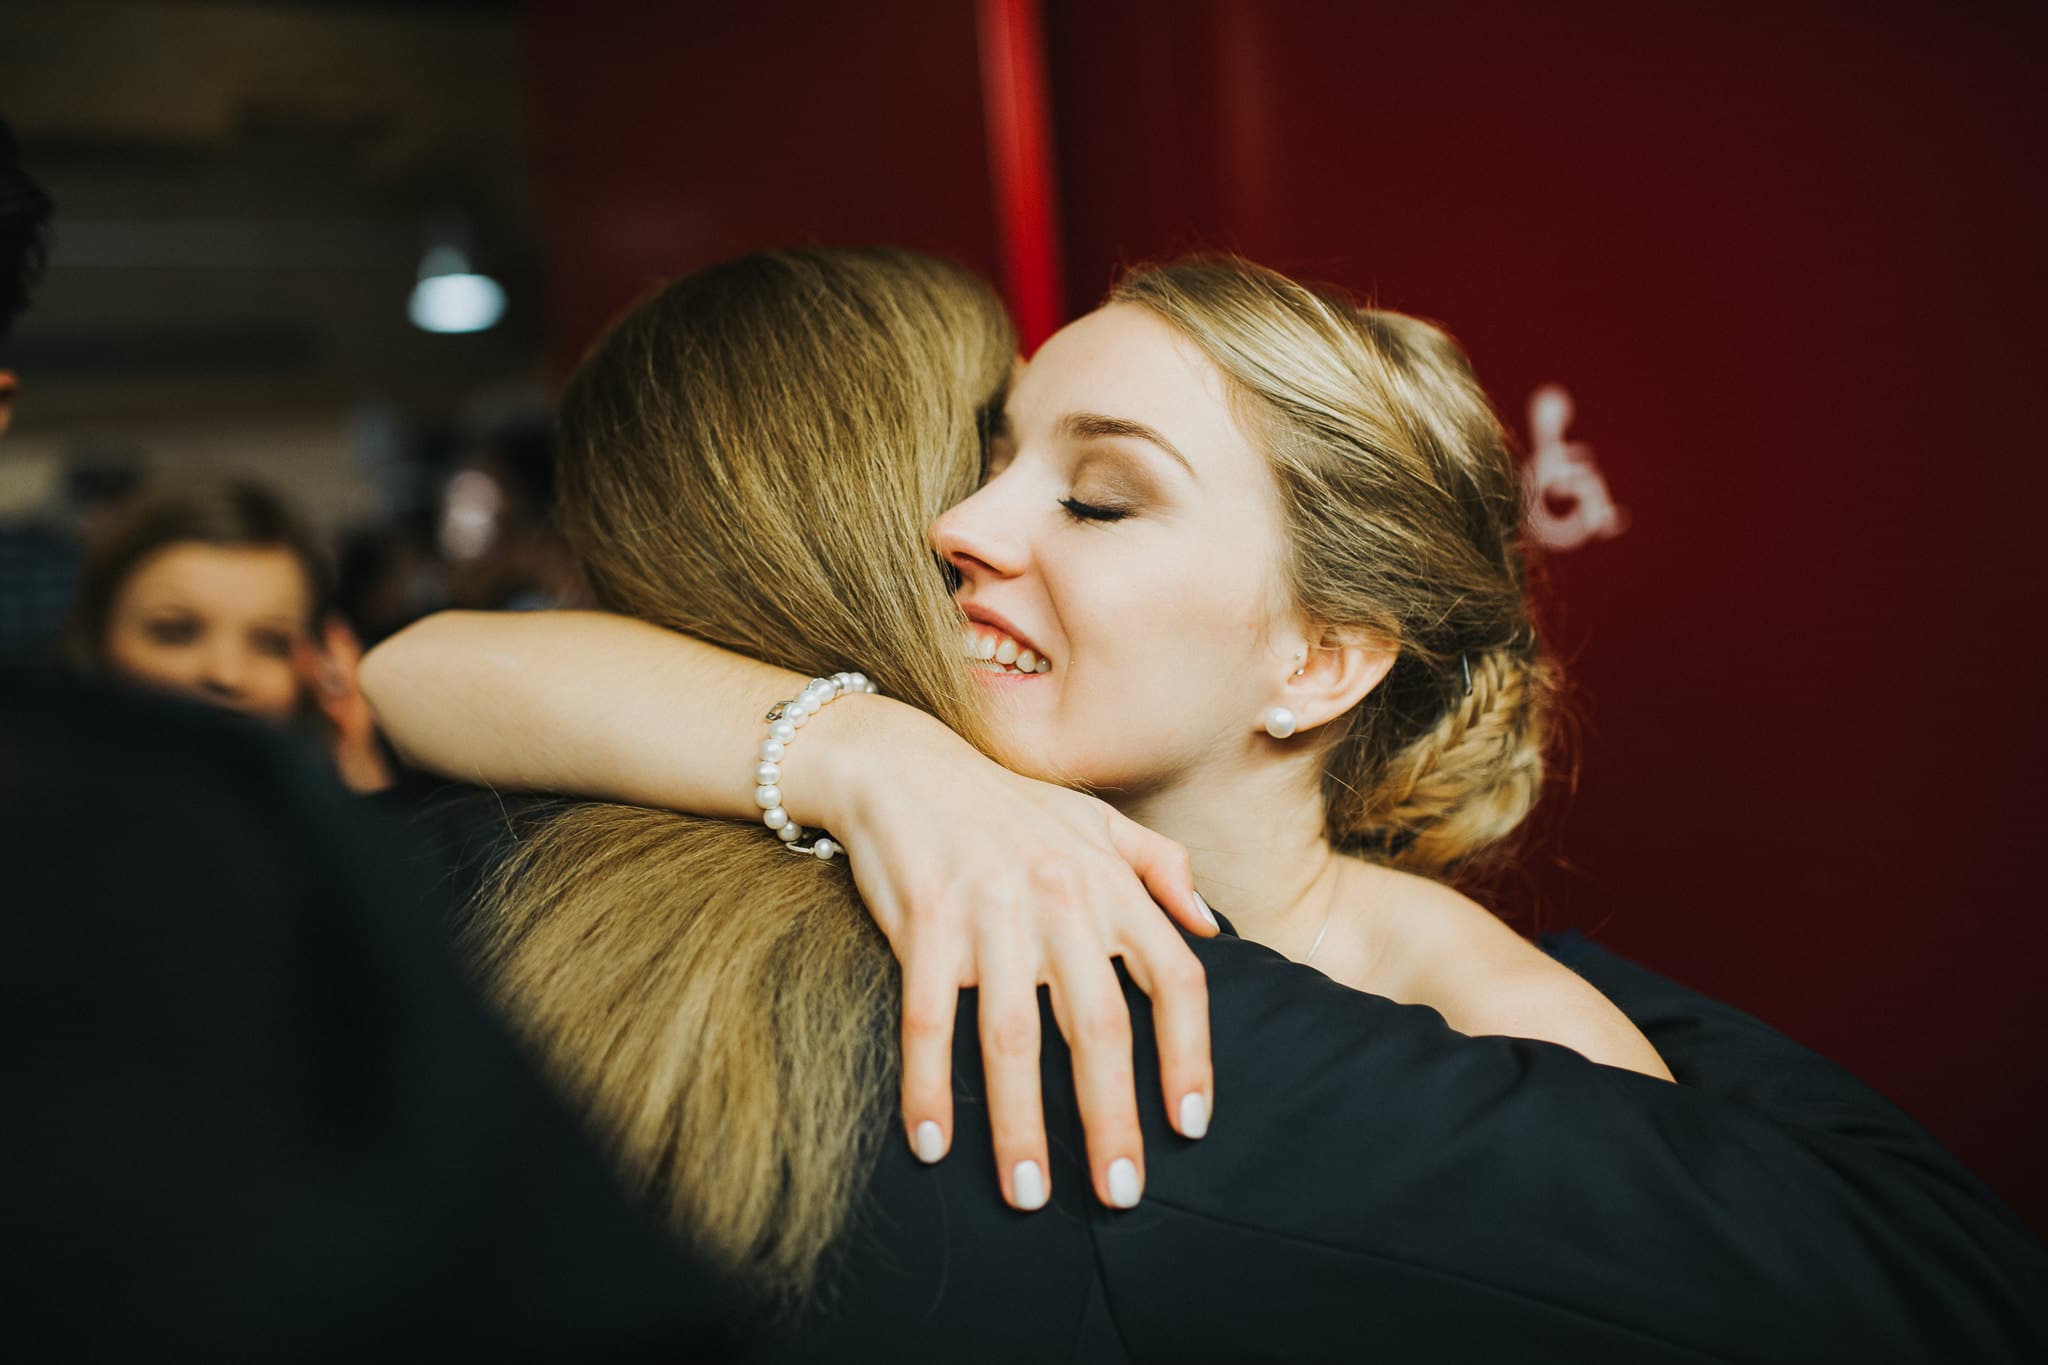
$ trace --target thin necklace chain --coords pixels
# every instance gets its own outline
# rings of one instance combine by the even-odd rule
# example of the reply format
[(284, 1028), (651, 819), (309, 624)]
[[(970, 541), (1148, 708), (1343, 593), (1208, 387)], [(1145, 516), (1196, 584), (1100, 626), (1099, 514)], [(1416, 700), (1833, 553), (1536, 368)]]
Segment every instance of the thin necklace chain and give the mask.
[(1332, 887), (1324, 917), (1310, 949), (1302, 961), (1305, 966), (1313, 962), (1323, 943), (1333, 919), (1338, 893), (1342, 883), (1344, 871), (1341, 854), (1333, 855), (1338, 861)]

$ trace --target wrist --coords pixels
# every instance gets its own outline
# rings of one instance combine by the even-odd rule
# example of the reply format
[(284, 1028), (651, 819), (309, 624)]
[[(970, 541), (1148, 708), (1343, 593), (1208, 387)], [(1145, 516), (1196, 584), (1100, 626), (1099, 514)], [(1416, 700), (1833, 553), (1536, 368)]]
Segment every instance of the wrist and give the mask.
[(802, 739), (825, 741), (798, 760), (802, 767), (788, 769), (797, 787), (786, 792), (785, 803), (796, 820), (843, 836), (858, 829), (870, 815), (878, 798), (899, 784), (905, 755), (928, 749), (936, 740), (962, 743), (944, 725), (916, 707), (879, 695), (866, 695), (829, 707), (804, 728)]

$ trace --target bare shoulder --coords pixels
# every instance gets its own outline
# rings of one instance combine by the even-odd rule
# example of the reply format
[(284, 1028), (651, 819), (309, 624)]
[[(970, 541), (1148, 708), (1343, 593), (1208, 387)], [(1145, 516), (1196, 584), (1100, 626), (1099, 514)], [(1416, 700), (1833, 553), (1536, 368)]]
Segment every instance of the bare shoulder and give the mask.
[(1670, 1073), (1650, 1043), (1609, 1000), (1571, 970), (1547, 956), (1483, 906), (1454, 889), (1422, 877), (1385, 868), (1373, 868), (1372, 889), (1381, 898), (1380, 973), (1396, 998), (1435, 1007), (1455, 1030), (1474, 1036), (1503, 1035), (1561, 1043), (1593, 1061), (1669, 1080)]

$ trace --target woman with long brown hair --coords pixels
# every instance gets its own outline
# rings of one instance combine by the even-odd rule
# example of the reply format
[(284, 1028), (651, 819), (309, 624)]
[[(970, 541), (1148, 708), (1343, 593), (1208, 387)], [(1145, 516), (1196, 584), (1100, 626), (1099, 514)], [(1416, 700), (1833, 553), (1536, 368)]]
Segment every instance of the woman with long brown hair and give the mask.
[[(1036, 1043), (986, 986), (946, 1039), (958, 1151), (934, 1167), (882, 1138), (896, 1009), (908, 1024), (920, 1005), (897, 988), (888, 950), (842, 859), (791, 856), (773, 826), (582, 803), (523, 833), (482, 907), (476, 936), (487, 985), (603, 1134), (631, 1183), (750, 1289), (799, 1310), (784, 1344), (796, 1355), (888, 1350), (915, 1358), (1349, 1358), (1365, 1347), (1399, 1358), (1494, 1351), (1575, 1360), (1751, 1356), (1767, 1322), (1784, 1357), (1825, 1346), (1881, 1358), (1957, 1347), (1995, 1355), (2041, 1335), (2039, 1309), (2022, 1306), (2040, 1260), (1925, 1137), (1817, 1059), (1724, 1012), (1586, 957), (1579, 964), (1625, 997), (1703, 1094), (1516, 1037), (1464, 1037), (1431, 1010), (1356, 991), (1237, 939), (1195, 942), (1214, 1006), (1215, 1078), (1201, 1089), (1140, 1095), (1146, 1204), (1124, 1213), (1073, 1194), (1080, 1185), (1127, 1206), (1092, 1132), (1082, 1158), (1078, 1096), (1059, 1082), (1057, 1036), (1031, 1082), (1044, 1086), (1050, 1214), (1018, 1219), (993, 1197), (986, 1142), (991, 1093), (974, 1037), (992, 1018), (999, 1057)], [(717, 709), (665, 721), (760, 780), (759, 762), (830, 787), (833, 717), (849, 735), (895, 711), (857, 685), (850, 666), (970, 735), (990, 711), (959, 662), (961, 621), (919, 535), (974, 485), (977, 406), (1007, 370), (1008, 340), (992, 298), (960, 272), (902, 253), (801, 252), (747, 259), (670, 286), (630, 313), (587, 358), (563, 403), (565, 520), (605, 605), (789, 669), (802, 718), (781, 706), (767, 738)], [(1150, 1069), (1159, 1038), (1120, 994), (1116, 1018), (1060, 1019), (1067, 1033), (1132, 1029), (1131, 1063)], [(994, 785), (925, 832), (934, 845), (1007, 813)], [(859, 869), (869, 858), (852, 806), (828, 815)], [(1910, 1306), (1875, 1291), (1902, 1264), (1926, 1287)], [(726, 700), (761, 714), (752, 667), (734, 667)], [(763, 781), (751, 801), (794, 828), (780, 783)], [(1034, 900), (1060, 899), (1057, 866), (1033, 862)], [(1114, 860), (1113, 819), (1094, 816), (1096, 844), (1074, 843)], [(1761, 1085), (1729, 1057), (1769, 1056), (1776, 1083)], [(1200, 1136), (1216, 1091), (1230, 1095), (1231, 1119)], [(1054, 668), (1072, 660), (1065, 636), (1042, 631)], [(1282, 679), (1319, 672), (1283, 656)]]

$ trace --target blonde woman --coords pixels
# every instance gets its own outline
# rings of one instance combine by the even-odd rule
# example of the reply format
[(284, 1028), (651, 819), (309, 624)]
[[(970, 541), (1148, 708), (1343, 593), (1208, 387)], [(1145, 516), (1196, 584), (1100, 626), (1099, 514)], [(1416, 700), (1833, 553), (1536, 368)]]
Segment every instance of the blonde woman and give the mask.
[[(955, 270), (903, 253), (808, 252), (747, 259), (670, 286), (628, 314), (586, 360), (564, 401), (564, 519), (604, 603), (707, 644), (637, 636), (605, 661), (630, 710), (543, 724), (559, 662), (514, 640), (486, 669), (498, 721), (571, 776), (592, 763), (688, 789), (669, 798), (746, 820), (581, 804), (522, 834), (479, 912), (479, 960), (499, 1004), (594, 1120), (633, 1186), (748, 1287), (800, 1310), (778, 1343), (798, 1357), (881, 1351), (916, 1359), (1353, 1358), (1364, 1342), (1395, 1359), (1491, 1354), (1583, 1360), (1746, 1355), (1768, 1321), (1788, 1354), (1838, 1347), (1864, 1355), (2018, 1340), (2011, 1235), (1917, 1131), (1811, 1056), (1656, 984), (1600, 968), (1705, 1079), (1759, 1055), (1825, 1113), (1749, 1082), (1742, 1102), (1718, 1100), (1540, 1042), (1458, 1034), (1438, 1012), (1355, 991), (1239, 939), (1194, 940), (1215, 1026), (1214, 1074), (1167, 1076), (1128, 1149), (1080, 1119), (1089, 1089), (1130, 1095), (1181, 1020), (1115, 1008), (1057, 1019), (1066, 1036), (1113, 1042), (1066, 1087), (1061, 1044), (1030, 992), (1074, 946), (1045, 930), (1047, 905), (1091, 917), (1086, 869), (1147, 863), (1148, 885), (1175, 899), (1169, 856), (1096, 801), (969, 758), (961, 735), (1030, 734), (1032, 687), (1094, 665), (1083, 597), (1043, 584), (1066, 614), (1008, 622), (1032, 669), (963, 669), (960, 615), (920, 539), (927, 523), (974, 488), (977, 405), (1008, 370), (1007, 334), (988, 295)], [(1229, 684), (1261, 705), (1241, 777), (1277, 761), (1320, 774), (1327, 759), (1267, 712), (1286, 705), (1303, 740), (1339, 720), (1373, 665), (1319, 655), (1383, 651), (1405, 622), (1374, 622), (1372, 638), (1310, 634), (1298, 659), (1276, 604), (1270, 679)], [(1287, 860), (1230, 865), (1236, 902), (1278, 929), (1317, 890), (1348, 917), (1374, 914), (1340, 878), (1401, 889), (1393, 861), (1442, 854), (1457, 809), (1407, 781), (1392, 804), (1359, 806), (1342, 838), (1380, 838), (1376, 864), (1289, 880)], [(938, 1163), (914, 1108), (909, 1143), (877, 1143), (898, 1015), (913, 1044), (936, 1028), (954, 1159)], [(1461, 715), (1509, 696), (1493, 652), (1530, 647), (1473, 641), (1444, 707)], [(1030, 583), (957, 525), (939, 530), (970, 605), (995, 582)], [(1020, 387), (1009, 453), (978, 497), (1028, 486), (1044, 409)], [(794, 857), (758, 817), (773, 802), (845, 842), (865, 905), (841, 859)], [(772, 755), (758, 751), (764, 702), (794, 693), (817, 707)], [(1251, 832), (1310, 799), (1279, 781), (1248, 785), (1239, 816)], [(1910, 1310), (1871, 1290), (1904, 1262), (1936, 1286)], [(911, 706), (805, 679), (854, 662)], [(388, 651), (369, 671), (380, 696), (412, 691), (406, 653)], [(1328, 821), (1280, 845), (1319, 870), (1332, 860)], [(1512, 804), (1491, 803), (1470, 847), (1512, 823)], [(1057, 1211), (1020, 1218), (991, 1194), (990, 1143), (1009, 1204)], [(1052, 1139), (1009, 1162), (1040, 1109)], [(1169, 750), (1166, 776), (1223, 744)], [(572, 648), (617, 627), (577, 617)], [(904, 1091), (914, 1104), (926, 1082), (906, 1053)], [(1478, 721), (1444, 727), (1443, 759)], [(961, 975), (982, 983), (950, 1022)], [(1209, 1129), (1216, 1094), (1233, 1107)]]
[[(996, 752), (1017, 773), (1085, 787), (1190, 852), (1196, 885), (1243, 933), (1358, 989), (1436, 1009), (1459, 1031), (1559, 1041), (1598, 1061), (1669, 1078), (1654, 1050), (1600, 994), (1441, 880), (1509, 835), (1538, 797), (1552, 681), (1524, 602), (1516, 468), (1504, 434), (1454, 343), (1428, 323), (1351, 304), (1237, 262), (1195, 262), (1132, 274), (1107, 306), (1057, 334), (1019, 376), (995, 419), (983, 486), (936, 520), (930, 539), (958, 578), (966, 671), (989, 697)], [(1013, 1173), (1044, 1168), (1029, 994), (1059, 961), (1103, 961), (1105, 937), (1018, 915), (1048, 871), (1081, 860), (1082, 834), (1021, 824), (1046, 800), (909, 706), (869, 703), (820, 718), (786, 768), (790, 813), (835, 832), (906, 969), (905, 1123), (912, 1146), (942, 1152), (950, 1143), (946, 1052), (952, 993), (969, 984), (1001, 1003), (990, 1060), (999, 1167), (1019, 1208), (1043, 1202), (1043, 1184)], [(802, 682), (656, 631), (598, 617), (445, 617), (382, 649), (370, 693), (396, 740), (428, 767), (506, 787), (579, 791), (739, 818), (754, 810), (744, 748), (749, 714)], [(1142, 1176), (1133, 1100), (1121, 1055), (1081, 1077), (1105, 1196), (1134, 1198)], [(1199, 1132), (1210, 1103), (1199, 1060), (1174, 1056), (1170, 1010), (1166, 1102)], [(1176, 856), (1143, 846), (1146, 871)]]

